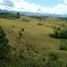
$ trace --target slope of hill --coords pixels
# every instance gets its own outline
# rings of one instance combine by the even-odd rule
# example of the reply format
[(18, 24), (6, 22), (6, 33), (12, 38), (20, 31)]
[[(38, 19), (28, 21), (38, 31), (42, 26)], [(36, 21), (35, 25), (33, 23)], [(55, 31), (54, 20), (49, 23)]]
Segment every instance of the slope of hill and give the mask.
[(5, 67), (3, 66), (8, 67), (66, 67), (67, 65), (67, 51), (63, 50), (60, 50), (60, 46), (61, 42), (62, 42), (64, 41), (60, 39), (52, 38), (48, 35), (52, 33), (53, 33), (53, 28), (57, 26), (63, 26), (63, 24), (66, 28), (67, 24), (66, 21), (57, 19), (55, 18), (35, 18), (27, 16), (22, 16), (21, 18), (12, 20), (13, 19), (8, 19), (0, 18), (0, 27), (1, 25), (3, 29), (6, 34), (9, 41), (9, 45), (10, 44), (12, 48), (11, 47), (11, 52), (8, 59), (4, 61), (3, 59), (0, 59), (0, 67)]

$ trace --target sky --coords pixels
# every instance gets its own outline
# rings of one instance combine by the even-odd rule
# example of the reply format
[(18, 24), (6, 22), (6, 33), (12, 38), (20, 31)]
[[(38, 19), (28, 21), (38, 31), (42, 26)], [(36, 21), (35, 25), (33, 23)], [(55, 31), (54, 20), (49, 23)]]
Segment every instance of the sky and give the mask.
[(67, 0), (0, 0), (0, 9), (12, 11), (16, 11), (29, 12), (38, 13), (42, 13), (55, 14), (67, 15)]

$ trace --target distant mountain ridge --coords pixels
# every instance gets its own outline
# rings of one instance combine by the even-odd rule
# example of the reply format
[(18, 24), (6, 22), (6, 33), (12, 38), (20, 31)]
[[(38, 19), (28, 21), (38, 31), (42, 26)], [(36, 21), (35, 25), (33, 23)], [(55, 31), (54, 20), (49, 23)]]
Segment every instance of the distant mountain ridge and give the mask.
[(39, 13), (27, 12), (16, 11), (12, 11), (4, 10), (0, 9), (0, 13), (15, 13), (19, 12), (21, 15), (34, 16), (44, 16), (57, 17), (67, 17), (67, 15), (54, 14), (43, 13)]

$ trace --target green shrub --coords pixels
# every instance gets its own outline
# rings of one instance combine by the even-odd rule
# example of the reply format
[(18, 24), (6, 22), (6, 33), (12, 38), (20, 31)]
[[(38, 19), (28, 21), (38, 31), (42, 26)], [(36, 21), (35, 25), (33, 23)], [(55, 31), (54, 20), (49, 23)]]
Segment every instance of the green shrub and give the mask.
[[(45, 65), (44, 67), (63, 67), (63, 64), (61, 62), (57, 61), (48, 61)], [(65, 66), (64, 65), (64, 67), (65, 67)]]
[(67, 40), (63, 39), (64, 40), (60, 40), (60, 50), (67, 50)]
[(49, 35), (51, 36), (51, 37), (59, 39), (67, 39), (67, 28), (58, 27), (56, 28), (55, 28), (53, 33)]
[(10, 51), (10, 47), (8, 43), (9, 43), (8, 38), (7, 40), (6, 35), (3, 30), (1, 26), (0, 27), (0, 58), (4, 58), (4, 57), (8, 56), (8, 54)]
[(21, 16), (19, 12), (17, 13), (16, 14), (16, 18), (20, 18)]
[(46, 67), (61, 67), (61, 65), (60, 61), (58, 61), (59, 58), (56, 53), (52, 52), (51, 51), (48, 55), (48, 59), (45, 65), (43, 66)]
[(63, 29), (60, 33), (61, 38), (67, 39), (67, 29)]
[(58, 56), (53, 52), (50, 52), (48, 56), (49, 58), (49, 60), (57, 61), (58, 60)]
[(22, 38), (23, 34), (20, 30), (18, 37), (20, 40)]

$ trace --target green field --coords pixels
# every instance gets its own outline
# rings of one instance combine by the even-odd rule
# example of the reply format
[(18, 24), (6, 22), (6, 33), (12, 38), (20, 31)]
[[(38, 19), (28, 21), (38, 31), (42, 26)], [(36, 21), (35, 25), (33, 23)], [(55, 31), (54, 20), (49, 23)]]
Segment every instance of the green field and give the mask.
[[(1, 25), (3, 29), (6, 34), (7, 39), (8, 38), (10, 46), (12, 47), (11, 50), (10, 54), (9, 55), (9, 59), (2, 60), (1, 58), (0, 63), (1, 61), (0, 66), (0, 67), (4, 67), (5, 64), (5, 67), (67, 67), (67, 51), (65, 50), (60, 50), (60, 44), (63, 43), (64, 45), (63, 41), (67, 39), (62, 40), (64, 39), (59, 39), (50, 37), (49, 35), (54, 32), (54, 27), (67, 27), (67, 22), (64, 20), (63, 20), (56, 18), (49, 17), (45, 18), (45, 17), (40, 19), (40, 18), (33, 17), (27, 16), (22, 16), (21, 18), (17, 19), (12, 19), (0, 18), (0, 27)], [(56, 58), (57, 56), (57, 58), (58, 59), (54, 60), (50, 58)]]

